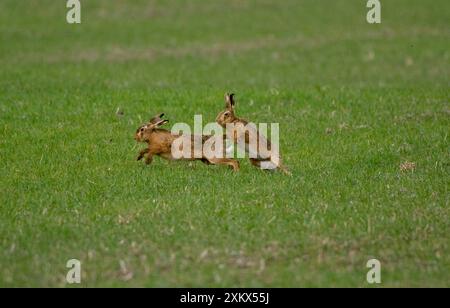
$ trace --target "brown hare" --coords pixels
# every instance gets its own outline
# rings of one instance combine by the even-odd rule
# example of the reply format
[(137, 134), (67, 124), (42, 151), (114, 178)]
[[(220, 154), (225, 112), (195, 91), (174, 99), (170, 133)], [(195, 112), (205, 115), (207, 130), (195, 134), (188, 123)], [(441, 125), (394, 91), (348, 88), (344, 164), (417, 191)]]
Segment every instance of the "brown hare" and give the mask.
[[(179, 135), (173, 134), (169, 131), (160, 127), (169, 121), (161, 118), (165, 115), (163, 114), (159, 114), (151, 119), (149, 123), (141, 126), (137, 129), (134, 137), (136, 141), (148, 143), (148, 147), (139, 152), (137, 160), (140, 160), (146, 156), (145, 162), (149, 165), (152, 161), (154, 156), (159, 156), (167, 160), (176, 160), (180, 159), (185, 160), (199, 160), (206, 164), (221, 165), (228, 165), (235, 171), (239, 171), (239, 163), (237, 160), (226, 158), (215, 158), (207, 157), (202, 153), (195, 155), (196, 148), (202, 149), (203, 146), (195, 147), (195, 143), (198, 142), (204, 143), (208, 140), (210, 136), (202, 136), (202, 138), (194, 138), (194, 135)], [(172, 152), (172, 145), (178, 138), (189, 138), (191, 146), (189, 158), (175, 158)]]
[(234, 109), (235, 105), (234, 94), (225, 94), (225, 100), (226, 104), (224, 110), (218, 114), (216, 121), (219, 125), (226, 129), (226, 135), (236, 144), (244, 143), (245, 151), (249, 154), (251, 164), (262, 169), (277, 169), (288, 175), (291, 174), (287, 168), (282, 165), (281, 158), (276, 148), (272, 146), (269, 140), (261, 133), (257, 129), (256, 125), (249, 125), (249, 121), (236, 117)]

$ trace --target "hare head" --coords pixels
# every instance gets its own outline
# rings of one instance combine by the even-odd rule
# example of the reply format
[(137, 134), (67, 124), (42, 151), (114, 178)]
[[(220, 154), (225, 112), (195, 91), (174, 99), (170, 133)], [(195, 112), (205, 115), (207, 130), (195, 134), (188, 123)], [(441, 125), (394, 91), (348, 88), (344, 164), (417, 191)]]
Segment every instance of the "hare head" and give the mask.
[(226, 106), (225, 104), (225, 110), (219, 113), (216, 119), (216, 122), (223, 127), (227, 126), (226, 125), (226, 124), (234, 122), (237, 118), (235, 117), (234, 110), (235, 103), (234, 98), (234, 94), (226, 94), (225, 97)]
[(149, 139), (150, 134), (152, 134), (156, 129), (170, 121), (166, 120), (162, 119), (163, 115), (164, 117), (164, 112), (152, 118), (148, 123), (141, 126), (137, 129), (135, 134), (134, 139), (139, 142), (147, 142)]

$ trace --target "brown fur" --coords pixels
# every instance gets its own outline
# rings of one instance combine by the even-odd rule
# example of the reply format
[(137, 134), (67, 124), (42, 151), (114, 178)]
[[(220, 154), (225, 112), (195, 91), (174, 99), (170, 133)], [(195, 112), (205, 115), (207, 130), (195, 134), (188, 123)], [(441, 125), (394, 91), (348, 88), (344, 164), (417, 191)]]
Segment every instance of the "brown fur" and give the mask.
[[(226, 104), (224, 110), (217, 115), (216, 121), (218, 124), (225, 128), (227, 124), (235, 124), (235, 125), (232, 131), (227, 131), (227, 135), (236, 143), (240, 137), (244, 137), (246, 145), (248, 145), (250, 137), (249, 131), (243, 128), (249, 123), (247, 120), (239, 118), (235, 115), (234, 106), (235, 108), (234, 94), (225, 94), (225, 100)], [(257, 152), (258, 156), (266, 158), (250, 158), (251, 164), (257, 167), (260, 167), (263, 161), (269, 162), (274, 154), (271, 148), (270, 141), (265, 138), (266, 137), (258, 131), (255, 132), (257, 139), (257, 148), (259, 152), (259, 144), (262, 142), (266, 143), (268, 151), (264, 152), (265, 153)], [(280, 156), (280, 161), (277, 169), (281, 170), (284, 173), (290, 175), (289, 171), (286, 167), (282, 165)], [(247, 146), (246, 149), (248, 151)]]
[[(168, 123), (168, 120), (163, 120), (162, 118), (164, 114), (161, 114), (151, 119), (149, 123), (141, 126), (137, 130), (134, 137), (137, 142), (144, 142), (148, 144), (147, 148), (140, 151), (137, 160), (140, 160), (146, 156), (145, 164), (150, 164), (152, 161), (154, 156), (156, 155), (168, 160), (175, 160), (171, 151), (173, 142), (182, 136), (172, 134), (170, 131), (158, 127)], [(228, 165), (235, 171), (239, 171), (239, 164), (237, 160), (225, 158), (208, 158), (204, 156), (200, 158), (194, 158), (194, 144), (195, 140), (194, 136), (191, 136), (191, 154), (191, 158), (183, 160), (199, 160), (206, 164), (223, 165)], [(207, 141), (209, 136), (202, 136), (201, 141), (203, 143)]]

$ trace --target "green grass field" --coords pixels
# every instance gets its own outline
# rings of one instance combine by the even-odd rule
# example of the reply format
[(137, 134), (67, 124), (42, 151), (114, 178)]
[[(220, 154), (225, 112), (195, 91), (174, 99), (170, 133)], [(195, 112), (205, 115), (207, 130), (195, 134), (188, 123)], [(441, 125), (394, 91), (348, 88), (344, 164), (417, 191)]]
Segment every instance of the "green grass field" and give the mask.
[[(82, 24), (67, 25), (65, 1), (0, 1), (0, 287), (66, 287), (67, 260), (74, 258), (82, 261), (82, 287), (321, 287), (368, 287), (366, 261), (375, 257), (382, 265), (382, 287), (450, 287), (449, 151), (450, 103), (450, 1), (401, 0), (382, 1), (382, 24), (373, 26), (366, 22), (366, 1), (353, 0), (215, 1), (82, 1)], [(280, 122), (281, 152), (293, 177), (260, 171), (242, 159), (239, 174), (222, 167), (157, 159), (149, 166), (135, 160), (139, 150), (145, 146), (132, 140), (135, 129), (157, 112), (165, 112), (170, 121), (193, 123), (194, 114), (202, 114), (205, 122), (212, 122), (223, 107), (223, 95), (230, 90), (236, 93), (238, 115), (256, 122)], [(416, 163), (413, 170), (400, 170), (404, 162)], [(123, 109), (124, 116), (116, 116), (117, 107)]]

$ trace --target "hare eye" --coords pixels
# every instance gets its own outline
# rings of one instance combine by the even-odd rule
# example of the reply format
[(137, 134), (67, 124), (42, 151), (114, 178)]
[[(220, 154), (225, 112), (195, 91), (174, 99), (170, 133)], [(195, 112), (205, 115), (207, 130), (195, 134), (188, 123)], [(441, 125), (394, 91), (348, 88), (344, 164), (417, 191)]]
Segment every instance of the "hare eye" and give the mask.
[(144, 128), (141, 128), (140, 131), (143, 132), (144, 130)]

